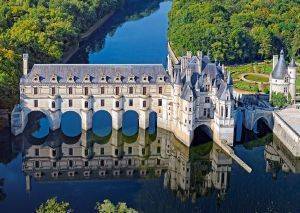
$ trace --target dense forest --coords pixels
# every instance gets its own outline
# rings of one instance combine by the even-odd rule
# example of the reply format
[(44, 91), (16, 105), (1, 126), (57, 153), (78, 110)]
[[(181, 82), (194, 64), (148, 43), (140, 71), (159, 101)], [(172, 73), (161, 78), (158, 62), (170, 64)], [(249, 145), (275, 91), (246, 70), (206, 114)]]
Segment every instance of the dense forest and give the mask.
[(176, 54), (181, 55), (190, 50), (194, 51), (201, 50), (207, 53), (209, 52), (212, 58), (222, 61), (228, 64), (240, 63), (244, 63), (271, 58), (273, 53), (278, 53), (282, 47), (288, 53), (289, 57), (300, 56), (300, 0), (173, 0), (173, 6), (169, 16), (170, 20), (169, 35), (170, 43)]
[[(24, 0), (0, 0), (0, 108), (11, 106), (16, 100), (18, 96), (18, 83), (21, 73), (22, 53), (29, 53), (31, 63), (46, 63), (58, 61), (62, 58), (65, 52), (73, 45), (78, 42), (81, 34), (87, 30), (96, 22), (104, 16), (121, 5), (123, 1), (121, 0)], [(6, 98), (10, 97), (9, 102)]]

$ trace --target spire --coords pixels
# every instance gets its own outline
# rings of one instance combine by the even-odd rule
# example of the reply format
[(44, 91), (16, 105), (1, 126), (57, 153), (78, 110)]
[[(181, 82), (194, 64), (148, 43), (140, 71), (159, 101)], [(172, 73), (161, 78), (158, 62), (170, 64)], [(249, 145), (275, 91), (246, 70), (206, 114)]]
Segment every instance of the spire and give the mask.
[(180, 71), (177, 71), (175, 83), (177, 85), (182, 85), (181, 76), (180, 75)]
[(280, 57), (278, 62), (275, 67), (272, 73), (272, 78), (277, 79), (283, 79), (286, 72), (286, 65), (284, 55), (284, 53), (283, 48), (280, 53)]
[(215, 79), (213, 84), (213, 88), (217, 88), (217, 79)]
[(289, 67), (297, 67), (296, 63), (293, 57), (289, 65)]
[(231, 74), (232, 73), (228, 72), (227, 85), (228, 85), (232, 86), (233, 85), (233, 81), (231, 75)]

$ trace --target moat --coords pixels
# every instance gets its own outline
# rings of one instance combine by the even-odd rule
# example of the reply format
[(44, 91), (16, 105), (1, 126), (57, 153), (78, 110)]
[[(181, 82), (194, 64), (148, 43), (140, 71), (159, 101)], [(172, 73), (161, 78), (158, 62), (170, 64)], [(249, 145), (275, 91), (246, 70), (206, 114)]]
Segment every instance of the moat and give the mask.
[[(251, 166), (253, 172), (249, 174), (221, 151), (202, 130), (197, 134), (191, 148), (186, 147), (169, 132), (156, 127), (154, 122), (150, 122), (149, 127), (146, 131), (138, 128), (137, 116), (133, 113), (124, 114), (122, 130), (116, 131), (111, 128), (111, 120), (107, 114), (99, 113), (93, 117), (93, 129), (87, 132), (81, 130), (80, 117), (73, 113), (66, 114), (61, 120), (61, 129), (49, 133), (49, 123), (42, 114), (33, 113), (24, 133), (17, 137), (10, 136), (7, 132), (0, 134), (0, 212), (33, 212), (40, 204), (50, 197), (55, 196), (70, 203), (76, 212), (93, 212), (95, 203), (107, 198), (114, 202), (124, 201), (130, 206), (142, 212), (300, 212), (300, 159), (295, 159), (270, 132), (262, 122), (258, 124), (259, 133), (255, 134), (243, 129), (242, 142), (236, 143), (234, 147), (235, 153)], [(70, 63), (166, 63), (167, 47), (167, 14), (171, 6), (171, 2), (152, 1), (148, 4), (133, 4), (132, 11), (123, 10), (116, 13), (110, 22), (93, 34), (88, 40), (81, 43), (81, 48), (70, 61)]]

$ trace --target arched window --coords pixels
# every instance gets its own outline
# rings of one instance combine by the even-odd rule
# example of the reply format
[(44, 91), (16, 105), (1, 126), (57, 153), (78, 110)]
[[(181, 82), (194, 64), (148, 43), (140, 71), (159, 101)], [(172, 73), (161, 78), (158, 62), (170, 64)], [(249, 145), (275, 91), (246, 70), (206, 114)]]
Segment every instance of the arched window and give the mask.
[(52, 101), (52, 108), (55, 108), (56, 106), (55, 101)]
[(88, 101), (85, 101), (85, 108), (88, 108)]

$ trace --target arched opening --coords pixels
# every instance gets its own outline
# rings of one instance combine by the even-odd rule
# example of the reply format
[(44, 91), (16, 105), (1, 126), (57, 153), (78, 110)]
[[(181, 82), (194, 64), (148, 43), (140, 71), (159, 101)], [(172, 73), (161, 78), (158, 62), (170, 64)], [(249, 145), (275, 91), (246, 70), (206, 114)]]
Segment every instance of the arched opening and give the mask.
[(257, 134), (258, 136), (262, 136), (266, 135), (266, 134), (271, 132), (271, 130), (269, 126), (269, 124), (266, 118), (265, 117), (262, 117), (258, 118), (254, 124), (253, 128), (253, 132)]
[(130, 110), (128, 111), (127, 111), (123, 114), (122, 125), (122, 133), (127, 136), (132, 136), (138, 133), (139, 127), (139, 116), (137, 112)]
[(68, 111), (68, 112), (63, 113), (61, 119), (61, 129), (63, 134), (68, 137), (75, 137), (80, 135), (82, 130), (81, 117), (78, 113), (72, 111)]
[(194, 136), (192, 141), (191, 146), (196, 146), (198, 145), (207, 143), (212, 141), (213, 134), (211, 128), (206, 125), (201, 125), (195, 129), (194, 132)]
[(112, 131), (112, 118), (109, 112), (102, 110), (98, 111), (93, 115), (93, 122), (92, 127), (93, 133), (100, 137), (104, 137), (110, 135), (110, 134)]
[(149, 124), (148, 133), (151, 135), (155, 134), (157, 130), (157, 113), (155, 112), (151, 112), (149, 115)]
[(35, 138), (39, 139), (44, 138), (49, 134), (50, 130), (50, 124), (47, 115), (40, 111), (32, 111), (27, 115), (28, 117), (28, 121), (24, 132), (28, 135), (32, 136)]

